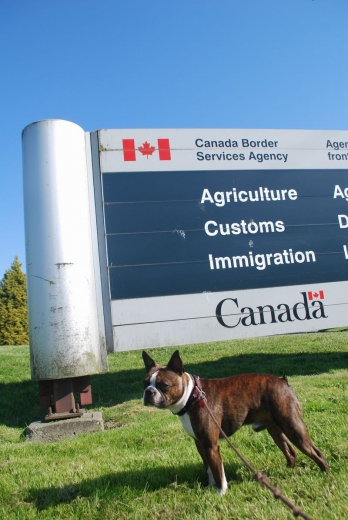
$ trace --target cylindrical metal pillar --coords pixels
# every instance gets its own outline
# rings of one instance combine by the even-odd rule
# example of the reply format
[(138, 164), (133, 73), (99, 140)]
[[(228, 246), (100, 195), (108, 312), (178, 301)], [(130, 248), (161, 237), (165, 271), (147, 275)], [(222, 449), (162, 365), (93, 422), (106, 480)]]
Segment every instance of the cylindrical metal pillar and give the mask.
[(103, 353), (105, 346), (99, 330), (92, 246), (85, 144), (85, 135), (82, 128), (70, 122), (59, 120), (44, 120), (27, 126), (23, 132), (23, 163), (27, 277), (30, 341), (32, 379), (61, 379), (99, 373), (106, 369)]

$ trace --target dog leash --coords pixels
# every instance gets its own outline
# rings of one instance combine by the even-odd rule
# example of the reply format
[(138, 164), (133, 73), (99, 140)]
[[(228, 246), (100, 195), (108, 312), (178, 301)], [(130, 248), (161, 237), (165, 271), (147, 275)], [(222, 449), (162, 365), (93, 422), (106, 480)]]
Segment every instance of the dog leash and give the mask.
[[(206, 395), (201, 386), (199, 376), (193, 376), (195, 381), (194, 393), (198, 402), (199, 406), (206, 408), (214, 423), (218, 428), (223, 437), (234, 451), (247, 468), (251, 471), (258, 482), (268, 488), (273, 494), (275, 499), (279, 499), (292, 510), (293, 515), (296, 517), (301, 517), (306, 520), (312, 520), (312, 518), (305, 514), (299, 507), (295, 505), (282, 494), (279, 488), (276, 488), (269, 483), (267, 476), (256, 470), (242, 455), (239, 451), (232, 443), (221, 427), (218, 423), (208, 405)], [(189, 404), (191, 405), (193, 401)]]

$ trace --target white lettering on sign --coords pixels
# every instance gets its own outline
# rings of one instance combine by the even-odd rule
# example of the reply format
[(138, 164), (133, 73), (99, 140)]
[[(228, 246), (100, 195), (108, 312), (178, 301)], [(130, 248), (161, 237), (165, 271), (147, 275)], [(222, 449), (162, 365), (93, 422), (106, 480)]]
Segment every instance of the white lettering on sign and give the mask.
[(342, 228), (347, 228), (348, 226), (348, 216), (346, 215), (338, 215), (339, 227)]
[(274, 224), (272, 221), (268, 221), (256, 222), (252, 220), (248, 223), (244, 220), (241, 220), (240, 223), (235, 222), (230, 224), (219, 224), (215, 221), (212, 220), (205, 223), (204, 230), (208, 236), (216, 236), (217, 234), (226, 235), (238, 235), (242, 233), (245, 234), (267, 233), (282, 232), (286, 229), (283, 221), (276, 221)]
[(221, 207), (230, 202), (244, 202), (251, 201), (249, 202), (280, 201), (289, 200), (293, 201), (297, 199), (298, 195), (296, 189), (269, 189), (266, 187), (259, 187), (258, 189), (246, 191), (242, 190), (238, 191), (235, 187), (230, 191), (222, 192), (224, 191), (217, 191), (212, 195), (209, 190), (205, 188), (203, 191), (201, 199), (201, 204), (207, 202), (214, 203), (217, 207)]
[(248, 257), (247, 255), (238, 255), (230, 257), (227, 256), (223, 257), (215, 257), (211, 254), (208, 255), (210, 270), (218, 269), (252, 267), (254, 267), (259, 270), (263, 270), (268, 266), (300, 263), (316, 262), (316, 257), (314, 251), (298, 251), (294, 252), (291, 248), (287, 250), (284, 249), (282, 253), (278, 252), (274, 253), (258, 254), (254, 255), (250, 250)]
[(344, 198), (348, 201), (348, 187), (344, 188), (344, 190), (343, 191), (339, 185), (335, 185), (333, 198), (335, 198), (339, 197)]

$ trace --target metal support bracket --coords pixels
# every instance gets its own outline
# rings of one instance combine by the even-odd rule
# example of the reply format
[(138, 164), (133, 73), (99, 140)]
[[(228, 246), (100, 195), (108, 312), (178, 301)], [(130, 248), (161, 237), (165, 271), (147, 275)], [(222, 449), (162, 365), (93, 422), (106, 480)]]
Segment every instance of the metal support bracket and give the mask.
[[(92, 404), (92, 397), (90, 379), (90, 375), (84, 376), (71, 378), (50, 380), (39, 380), (39, 387), (40, 409), (48, 409), (48, 415), (45, 416), (45, 420), (50, 421), (83, 416), (84, 409), (79, 407)], [(75, 394), (79, 394), (79, 401), (75, 402)]]

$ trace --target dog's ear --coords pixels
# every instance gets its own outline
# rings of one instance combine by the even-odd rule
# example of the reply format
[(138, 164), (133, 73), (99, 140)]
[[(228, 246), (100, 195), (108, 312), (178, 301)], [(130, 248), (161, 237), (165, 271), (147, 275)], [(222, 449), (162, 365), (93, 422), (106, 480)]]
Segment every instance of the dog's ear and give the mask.
[(146, 372), (148, 372), (158, 364), (145, 352), (147, 351), (143, 351), (142, 354), (143, 359), (145, 366)]
[(180, 375), (185, 371), (182, 361), (180, 357), (179, 352), (177, 349), (172, 356), (166, 368)]

